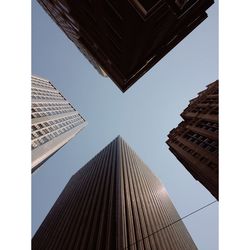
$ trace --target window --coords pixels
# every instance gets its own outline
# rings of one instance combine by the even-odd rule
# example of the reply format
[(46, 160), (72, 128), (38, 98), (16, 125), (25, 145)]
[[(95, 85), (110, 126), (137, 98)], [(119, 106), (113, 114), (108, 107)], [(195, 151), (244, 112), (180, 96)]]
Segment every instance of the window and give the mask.
[(201, 121), (198, 123), (197, 123), (196, 127), (198, 127), (209, 131), (216, 132), (218, 129), (218, 123), (212, 122), (208, 122), (203, 120)]
[(41, 131), (37, 131), (37, 135), (40, 136), (42, 136), (43, 135)]
[(32, 127), (32, 131), (36, 131), (37, 130), (36, 126), (33, 125)]
[(46, 133), (49, 133), (48, 129), (46, 129), (42, 130)]

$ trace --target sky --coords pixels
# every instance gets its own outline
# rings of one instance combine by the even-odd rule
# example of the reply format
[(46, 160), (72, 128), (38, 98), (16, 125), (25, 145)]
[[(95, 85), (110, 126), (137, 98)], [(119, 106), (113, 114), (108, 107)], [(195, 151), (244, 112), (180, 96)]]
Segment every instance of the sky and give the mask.
[[(165, 186), (173, 203), (181, 217), (215, 200), (215, 199), (199, 182), (195, 180), (169, 150), (165, 142), (169, 131), (177, 126), (181, 121), (180, 113), (186, 108), (190, 100), (197, 96), (197, 93), (205, 89), (206, 85), (218, 79), (218, 7), (217, 2), (207, 10), (208, 18), (204, 21), (138, 81), (123, 94), (109, 78), (102, 77), (51, 19), (37, 2), (32, 0), (32, 73), (49, 80), (87, 121), (88, 125), (74, 138), (41, 166), (32, 176), (32, 235), (35, 233), (71, 176), (117, 136), (121, 135), (161, 181)], [(218, 250), (218, 202), (204, 209), (183, 220), (199, 250)]]

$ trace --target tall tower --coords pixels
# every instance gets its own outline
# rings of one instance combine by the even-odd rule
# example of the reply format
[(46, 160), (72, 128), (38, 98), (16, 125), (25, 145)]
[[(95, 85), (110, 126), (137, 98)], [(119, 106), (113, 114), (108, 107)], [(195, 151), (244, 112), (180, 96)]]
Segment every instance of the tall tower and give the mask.
[(81, 0), (37, 0), (44, 9), (69, 38), (89, 60), (100, 73), (105, 72), (123, 92), (124, 92), (138, 80), (160, 60), (207, 18), (206, 10), (215, 2), (211, 0), (109, 0), (101, 1)]
[(168, 135), (169, 139), (165, 142), (169, 145), (169, 149), (184, 166), (193, 176), (196, 179), (204, 185), (211, 193), (214, 196), (218, 199), (218, 130), (219, 132), (218, 123), (218, 80), (207, 86), (207, 89), (199, 93), (197, 97), (191, 100), (188, 106), (181, 115), (184, 120), (174, 129)]
[(121, 250), (125, 249), (158, 250), (187, 250), (197, 249), (185, 226), (181, 220), (169, 197), (164, 187), (159, 180), (125, 142), (121, 137), (117, 137), (73, 176), (68, 183), (47, 216), (34, 236), (32, 240), (32, 250), (44, 249), (101, 250)]
[(31, 134), (32, 158), (32, 173), (39, 167), (51, 156), (71, 139), (86, 126), (86, 121), (72, 106), (52, 84), (51, 82), (40, 77), (32, 76), (32, 124), (31, 126), (32, 130)]

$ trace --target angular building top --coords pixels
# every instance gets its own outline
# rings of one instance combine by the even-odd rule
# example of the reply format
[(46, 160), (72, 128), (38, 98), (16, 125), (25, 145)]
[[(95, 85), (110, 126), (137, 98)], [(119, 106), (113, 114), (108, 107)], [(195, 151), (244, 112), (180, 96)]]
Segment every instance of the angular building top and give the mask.
[(70, 180), (57, 200), (47, 216), (34, 236), (32, 240), (32, 250), (57, 249), (69, 249), (76, 250), (80, 249), (91, 250), (123, 250), (127, 249), (154, 250), (185, 250), (183, 249), (193, 250), (197, 249), (191, 237), (173, 205), (164, 187), (158, 179), (121, 137), (118, 137), (107, 146), (74, 175)]
[(43, 163), (58, 150), (86, 126), (87, 122), (85, 120), (49, 81), (40, 77), (32, 76), (32, 104), (31, 113), (32, 123), (31, 127), (32, 131), (31, 133), (32, 159), (32, 173)]
[(61, 28), (66, 34), (99, 71), (104, 70), (120, 89), (124, 92), (180, 42), (184, 38), (193, 30), (207, 17), (206, 10), (213, 4), (213, 0), (122, 0), (103, 0), (99, 1), (79, 0), (38, 0), (45, 10)]
[(165, 142), (169, 145), (169, 149), (193, 176), (193, 177), (199, 181), (210, 191), (212, 195), (218, 199), (218, 133), (219, 129), (218, 124), (218, 80), (207, 86), (207, 89), (199, 93), (197, 97), (191, 100), (188, 106), (181, 115), (184, 120), (174, 129), (168, 135), (169, 139)]

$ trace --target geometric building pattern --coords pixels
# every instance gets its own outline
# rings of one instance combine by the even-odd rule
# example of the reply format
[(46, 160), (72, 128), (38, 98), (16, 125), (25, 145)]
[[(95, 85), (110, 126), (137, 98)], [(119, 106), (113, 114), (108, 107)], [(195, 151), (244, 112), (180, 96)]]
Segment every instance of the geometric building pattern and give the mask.
[(214, 3), (213, 0), (109, 0), (93, 1), (87, 0), (37, 0), (44, 9), (68, 37), (89, 60), (98, 71), (102, 74), (106, 73), (123, 92), (124, 92), (138, 80), (181, 41), (201, 23), (207, 18), (206, 10)]
[(51, 82), (40, 77), (32, 76), (32, 99), (31, 116), (32, 120), (31, 129), (32, 163), (32, 172), (34, 172), (38, 167), (71, 139), (86, 126), (86, 121), (72, 106), (52, 84)]
[(171, 130), (168, 136), (169, 138), (166, 143), (168, 144), (170, 150), (176, 157), (193, 176), (197, 180), (203, 184), (211, 193), (218, 200), (218, 133), (219, 129), (218, 122), (218, 80), (207, 86), (207, 89), (199, 93), (197, 97), (191, 100), (189, 106), (185, 109), (181, 115), (184, 120), (175, 129)]
[(172, 250), (197, 249), (191, 237), (171, 201), (164, 187), (160, 181), (120, 136), (119, 136), (108, 145), (75, 174), (71, 178), (34, 236), (32, 240), (32, 250), (57, 249), (65, 249), (106, 250), (119, 250), (123, 249), (144, 250)]

